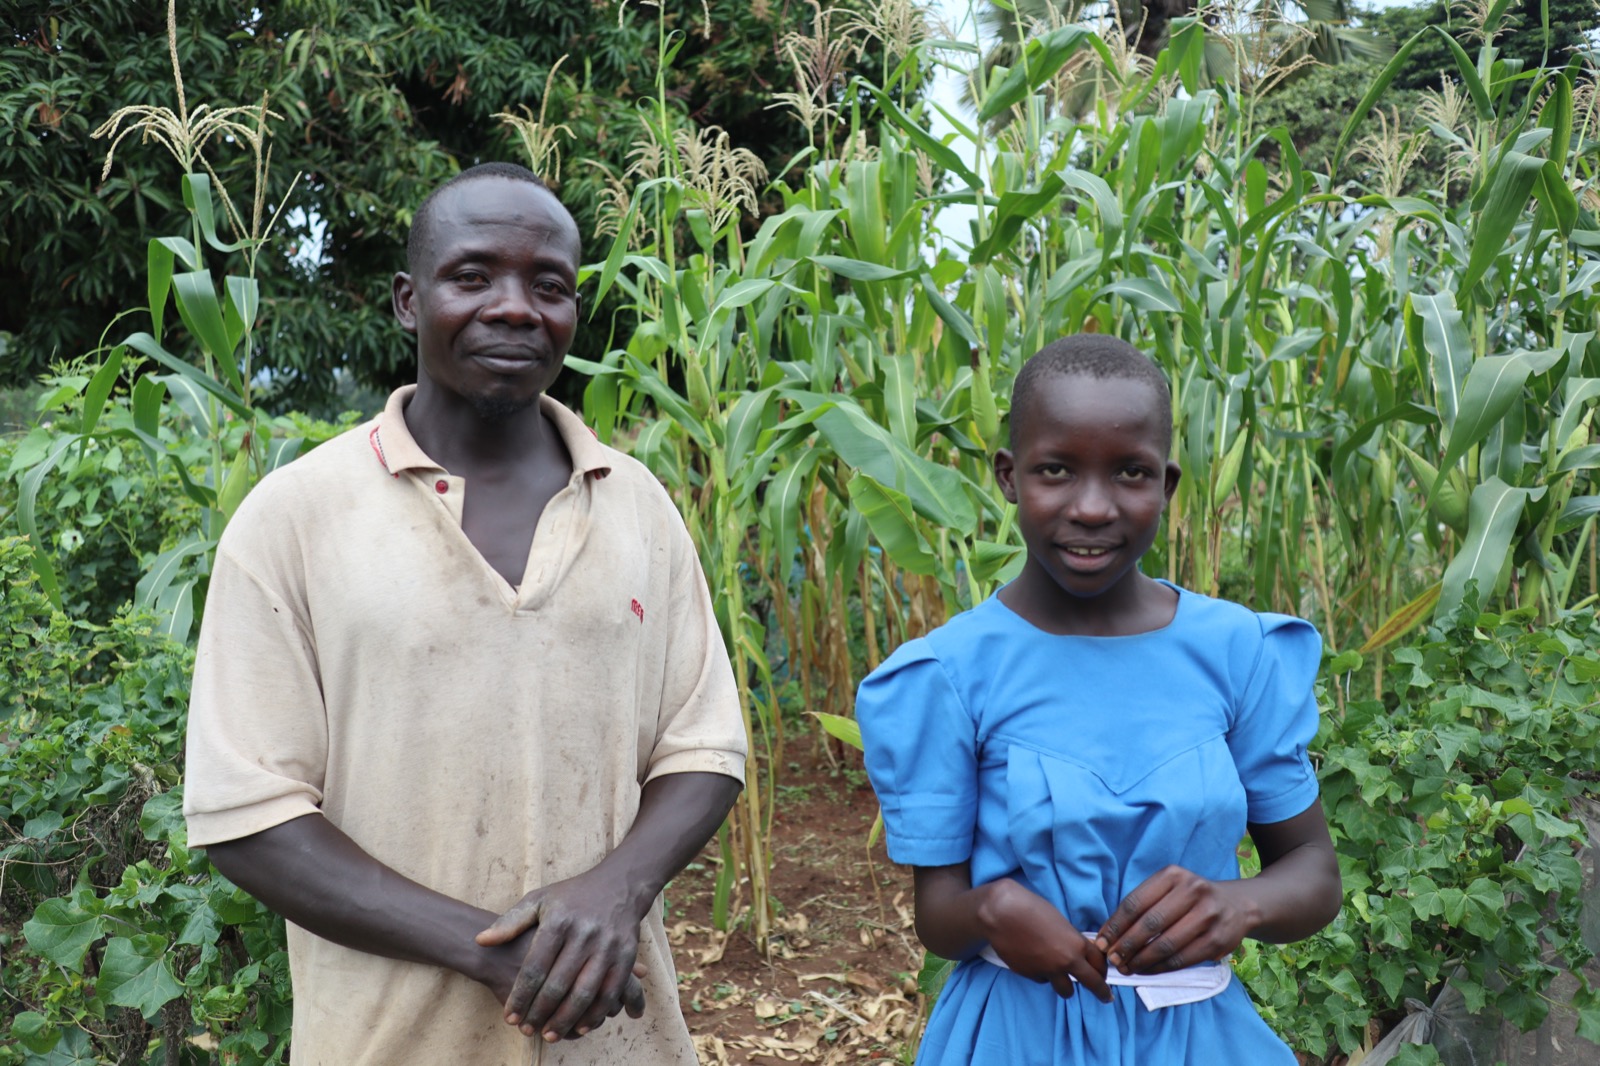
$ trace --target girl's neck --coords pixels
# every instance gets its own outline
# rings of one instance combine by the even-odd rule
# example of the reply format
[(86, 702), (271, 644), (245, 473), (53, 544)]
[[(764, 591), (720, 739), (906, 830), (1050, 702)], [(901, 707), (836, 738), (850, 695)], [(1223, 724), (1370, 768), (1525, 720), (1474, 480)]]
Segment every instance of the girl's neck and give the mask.
[(1129, 636), (1155, 631), (1170, 625), (1175, 617), (1178, 605), (1178, 594), (1172, 587), (1141, 574), (1132, 574), (1117, 587), (1098, 597), (1079, 597), (1065, 591), (1045, 573), (1030, 573), (1031, 566), (1025, 566), (1023, 573), (999, 591), (998, 596), (1005, 606), (1037, 628), (1056, 635), (1104, 637)]

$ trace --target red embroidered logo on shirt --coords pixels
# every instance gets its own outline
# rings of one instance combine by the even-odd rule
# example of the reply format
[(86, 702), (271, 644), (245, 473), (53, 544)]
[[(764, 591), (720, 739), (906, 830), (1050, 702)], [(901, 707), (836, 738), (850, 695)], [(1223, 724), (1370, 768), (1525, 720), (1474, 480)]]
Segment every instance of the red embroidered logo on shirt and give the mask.
[(644, 621), (644, 608), (636, 598), (631, 601), (631, 611), (637, 616), (641, 623)]

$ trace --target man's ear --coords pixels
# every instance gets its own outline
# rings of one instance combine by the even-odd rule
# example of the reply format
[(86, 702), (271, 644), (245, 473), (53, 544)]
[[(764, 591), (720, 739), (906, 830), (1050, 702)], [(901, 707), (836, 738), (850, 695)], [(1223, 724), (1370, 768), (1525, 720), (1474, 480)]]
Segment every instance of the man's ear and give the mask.
[(995, 478), (1005, 499), (1012, 504), (1016, 504), (1018, 500), (1015, 483), (1014, 454), (1008, 449), (1000, 449), (995, 452), (992, 462)]
[(1165, 502), (1170, 502), (1181, 479), (1182, 473), (1180, 466), (1176, 461), (1169, 461), (1165, 466), (1164, 487), (1164, 494)]
[(406, 332), (415, 334), (416, 330), (416, 315), (414, 305), (415, 291), (410, 275), (404, 272), (397, 272), (392, 279), (392, 306), (395, 317)]

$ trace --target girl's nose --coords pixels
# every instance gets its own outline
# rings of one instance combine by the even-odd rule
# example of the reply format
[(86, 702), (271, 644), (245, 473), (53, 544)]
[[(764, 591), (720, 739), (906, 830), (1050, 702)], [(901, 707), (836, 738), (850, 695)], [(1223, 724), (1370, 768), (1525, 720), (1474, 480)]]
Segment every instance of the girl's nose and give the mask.
[(1108, 486), (1101, 484), (1096, 479), (1090, 478), (1080, 482), (1077, 492), (1073, 493), (1068, 508), (1069, 517), (1078, 522), (1091, 525), (1103, 524), (1115, 518), (1115, 502)]

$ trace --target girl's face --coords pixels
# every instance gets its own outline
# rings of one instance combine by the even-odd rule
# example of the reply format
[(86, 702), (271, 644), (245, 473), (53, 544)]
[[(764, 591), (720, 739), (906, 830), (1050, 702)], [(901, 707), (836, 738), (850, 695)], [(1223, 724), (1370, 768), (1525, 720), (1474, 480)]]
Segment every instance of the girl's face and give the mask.
[(1018, 506), (1018, 521), (1028, 552), (1019, 590), (1031, 603), (1051, 604), (1074, 614), (1115, 615), (1137, 606), (1141, 577), (1136, 564), (1153, 544), (1165, 505), (1178, 484), (1179, 468), (1164, 451), (1171, 428), (1160, 424), (1161, 408), (1151, 385), (1141, 381), (1072, 375), (1041, 378), (1025, 402), (1030, 406), (1014, 451), (1001, 450), (994, 459), (996, 476), (1005, 498)]

